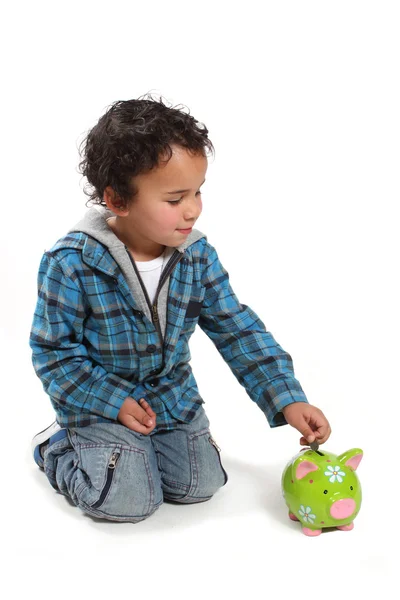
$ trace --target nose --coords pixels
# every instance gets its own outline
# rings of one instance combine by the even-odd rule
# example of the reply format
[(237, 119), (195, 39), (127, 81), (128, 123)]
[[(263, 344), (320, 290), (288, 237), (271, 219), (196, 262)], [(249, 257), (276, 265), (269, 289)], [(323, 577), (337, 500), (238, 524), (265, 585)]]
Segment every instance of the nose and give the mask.
[(200, 216), (202, 209), (202, 204), (201, 199), (196, 198), (192, 201), (191, 201), (186, 205), (184, 213), (184, 219), (191, 224)]
[(350, 498), (345, 499), (337, 500), (332, 505), (330, 509), (331, 516), (335, 519), (339, 520), (351, 516), (354, 512), (356, 508), (356, 504), (354, 500)]

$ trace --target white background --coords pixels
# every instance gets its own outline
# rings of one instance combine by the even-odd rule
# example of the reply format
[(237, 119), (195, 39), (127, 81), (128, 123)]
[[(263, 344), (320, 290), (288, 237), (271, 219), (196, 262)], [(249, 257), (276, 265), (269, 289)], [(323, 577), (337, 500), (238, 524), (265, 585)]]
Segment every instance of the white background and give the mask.
[[(254, 1), (82, 2), (18, 2), (2, 11), (1, 177), (2, 219), (1, 367), (2, 371), (2, 544), (6, 552), (4, 585), (9, 584), (8, 597), (34, 597), (149, 598), (294, 597), (352, 598), (386, 593), (394, 583), (398, 561), (398, 515), (399, 467), (396, 455), (399, 413), (398, 224), (400, 136), (399, 2)], [(338, 454), (355, 446), (365, 450), (358, 472), (363, 491), (363, 504), (352, 532), (328, 531), (313, 539), (302, 534), (300, 524), (289, 521), (280, 490), (280, 475), (287, 461), (298, 451), (300, 434), (289, 426), (273, 429), (231, 373), (210, 340), (198, 329), (192, 339), (192, 365), (230, 482), (207, 503), (196, 505), (164, 505), (149, 519), (136, 525), (94, 521), (54, 492), (31, 458), (30, 439), (53, 420), (52, 407), (32, 366), (28, 338), (37, 295), (36, 280), (40, 258), (86, 211), (82, 176), (77, 172), (79, 142), (113, 101), (137, 97), (149, 92), (188, 109), (195, 118), (205, 123), (216, 149), (203, 188), (203, 213), (196, 225), (217, 249), (240, 301), (252, 307), (285, 350), (293, 357), (295, 372), (310, 402), (324, 411), (333, 431), (324, 449)]]

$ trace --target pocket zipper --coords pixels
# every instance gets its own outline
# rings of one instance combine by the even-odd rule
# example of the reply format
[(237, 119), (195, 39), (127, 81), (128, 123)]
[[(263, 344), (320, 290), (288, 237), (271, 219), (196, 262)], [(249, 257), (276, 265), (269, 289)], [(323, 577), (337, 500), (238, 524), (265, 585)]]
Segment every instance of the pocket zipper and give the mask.
[(90, 508), (97, 508), (102, 505), (110, 488), (114, 474), (115, 467), (120, 455), (118, 452), (113, 452), (113, 453), (109, 461), (108, 466), (107, 477), (105, 485), (98, 500)]
[(118, 460), (119, 456), (119, 454), (115, 452), (112, 455), (109, 463), (108, 466), (109, 469), (114, 469)]

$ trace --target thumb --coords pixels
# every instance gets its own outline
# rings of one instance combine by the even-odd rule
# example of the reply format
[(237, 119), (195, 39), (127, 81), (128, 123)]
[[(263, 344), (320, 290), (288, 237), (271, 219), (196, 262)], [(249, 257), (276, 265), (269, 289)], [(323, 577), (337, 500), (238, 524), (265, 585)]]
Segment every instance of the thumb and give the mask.
[(298, 430), (306, 439), (308, 443), (311, 443), (315, 441), (316, 437), (314, 433), (306, 422), (303, 423), (298, 429)]
[(149, 415), (139, 403), (143, 400), (145, 399), (141, 399), (137, 405), (136, 403), (134, 414), (135, 418), (142, 424), (148, 427), (152, 426), (155, 420), (151, 417)]

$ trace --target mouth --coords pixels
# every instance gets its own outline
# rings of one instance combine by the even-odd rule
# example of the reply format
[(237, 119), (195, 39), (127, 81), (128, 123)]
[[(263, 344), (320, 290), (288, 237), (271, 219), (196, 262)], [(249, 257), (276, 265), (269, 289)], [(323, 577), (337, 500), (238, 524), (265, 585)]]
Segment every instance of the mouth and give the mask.
[(192, 231), (193, 227), (192, 225), (192, 227), (184, 229), (178, 229), (176, 230), (182, 233), (190, 233)]

